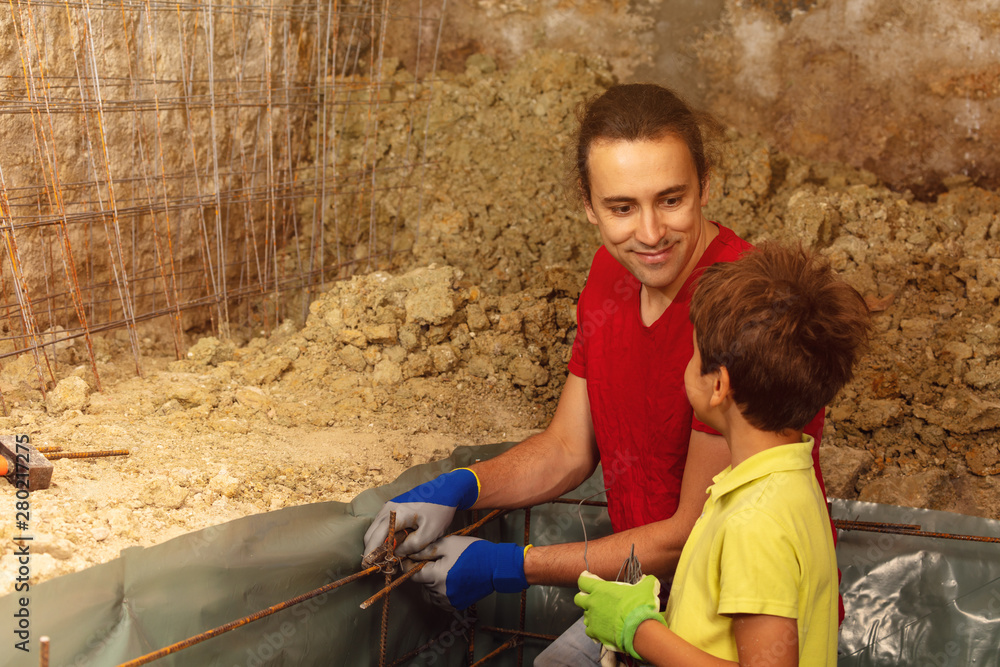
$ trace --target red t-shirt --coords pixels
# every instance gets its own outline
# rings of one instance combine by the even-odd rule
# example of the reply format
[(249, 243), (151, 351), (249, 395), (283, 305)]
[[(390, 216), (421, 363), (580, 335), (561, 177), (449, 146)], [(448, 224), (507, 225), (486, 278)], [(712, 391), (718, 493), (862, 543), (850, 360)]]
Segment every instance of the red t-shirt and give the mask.
[[(683, 374), (693, 352), (689, 305), (695, 282), (702, 268), (721, 261), (733, 261), (752, 246), (719, 224), (719, 232), (662, 316), (648, 328), (642, 322), (640, 308), (640, 282), (615, 260), (603, 246), (596, 252), (585, 288), (579, 297), (577, 316), (578, 329), (568, 370), (586, 380), (593, 424), (602, 463), (610, 518), (616, 532), (669, 518), (677, 509), (691, 429), (717, 433), (696, 419), (685, 392)], [(823, 487), (818, 461), (818, 452), (823, 423), (823, 410), (805, 430), (817, 440), (813, 453), (818, 480)]]

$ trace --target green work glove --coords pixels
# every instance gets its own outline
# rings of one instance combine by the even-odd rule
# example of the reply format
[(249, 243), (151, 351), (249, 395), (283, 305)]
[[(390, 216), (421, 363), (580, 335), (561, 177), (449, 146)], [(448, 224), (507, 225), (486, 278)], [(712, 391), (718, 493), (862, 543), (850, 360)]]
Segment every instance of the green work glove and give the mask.
[(640, 624), (647, 620), (654, 620), (666, 624), (659, 610), (659, 599), (660, 583), (654, 576), (645, 575), (634, 585), (621, 582), (608, 582), (585, 570), (577, 580), (581, 592), (574, 597), (574, 603), (583, 609), (587, 635), (611, 649), (626, 653), (639, 660), (643, 659), (633, 648), (634, 635)]

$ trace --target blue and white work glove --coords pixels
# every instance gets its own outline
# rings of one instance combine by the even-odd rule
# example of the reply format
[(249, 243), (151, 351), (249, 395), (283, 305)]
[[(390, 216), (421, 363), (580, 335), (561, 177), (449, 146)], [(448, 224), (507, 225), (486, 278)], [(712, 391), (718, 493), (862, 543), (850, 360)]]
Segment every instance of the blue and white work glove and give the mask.
[[(433, 601), (443, 607), (461, 610), (493, 592), (510, 593), (520, 592), (529, 586), (524, 573), (524, 558), (526, 547), (511, 543), (495, 543), (476, 538), (461, 536), (446, 536), (420, 552), (409, 556), (414, 561), (430, 561), (411, 578), (426, 586)], [(404, 566), (411, 570), (414, 564)]]
[(395, 530), (414, 529), (397, 548), (395, 552), (400, 558), (420, 551), (443, 535), (452, 521), (456, 510), (464, 510), (472, 506), (478, 498), (480, 489), (478, 478), (471, 469), (461, 468), (441, 475), (412, 489), (386, 502), (375, 518), (364, 536), (364, 556), (384, 543), (387, 535), (390, 512), (396, 511)]

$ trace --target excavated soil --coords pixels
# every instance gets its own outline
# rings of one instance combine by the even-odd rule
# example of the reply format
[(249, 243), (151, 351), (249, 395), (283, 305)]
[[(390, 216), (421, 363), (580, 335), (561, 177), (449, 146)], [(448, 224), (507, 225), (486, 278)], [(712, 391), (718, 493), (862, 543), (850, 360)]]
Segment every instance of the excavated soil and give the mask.
[[(598, 239), (566, 185), (575, 106), (612, 80), (606, 65), (569, 54), (541, 51), (505, 73), (483, 56), (471, 56), (466, 73), (428, 84), (439, 99), (429, 123), (422, 209), (407, 203), (380, 203), (380, 217), (406, 221), (393, 242), (396, 255), (374, 271), (335, 284), (313, 302), (303, 322), (286, 321), (271, 332), (236, 332), (227, 339), (191, 334), (185, 358), (175, 361), (167, 331), (149, 327), (142, 333), (142, 377), (137, 377), (128, 337), (120, 333), (96, 340), (101, 392), (80, 343), (56, 349), (44, 399), (30, 358), (25, 356), (2, 368), (0, 386), (9, 416), (0, 418), (0, 432), (29, 434), (35, 446), (58, 446), (67, 451), (129, 449), (129, 457), (56, 461), (52, 488), (31, 495), (32, 568), (35, 582), (112, 559), (126, 546), (157, 544), (179, 534), (254, 513), (323, 500), (348, 500), (364, 489), (387, 482), (412, 465), (445, 456), (457, 445), (520, 439), (544, 426), (555, 408), (575, 330), (575, 304)], [(730, 135), (712, 189), (710, 215), (753, 242), (768, 238), (799, 241), (820, 251), (865, 295), (874, 313), (877, 335), (855, 379), (829, 407), (823, 458), (830, 495), (997, 517), (1000, 507), (998, 434), (1000, 379), (1000, 197), (957, 176), (934, 204), (882, 187), (871, 174), (834, 164), (815, 164), (779, 152), (753, 137)], [(13, 520), (0, 521), (0, 593), (11, 591), (16, 568)], [(5, 516), (14, 517), (13, 489), (1, 486)], [(384, 128), (401, 127), (385, 109)], [(389, 129), (381, 140), (391, 151), (394, 139)]]

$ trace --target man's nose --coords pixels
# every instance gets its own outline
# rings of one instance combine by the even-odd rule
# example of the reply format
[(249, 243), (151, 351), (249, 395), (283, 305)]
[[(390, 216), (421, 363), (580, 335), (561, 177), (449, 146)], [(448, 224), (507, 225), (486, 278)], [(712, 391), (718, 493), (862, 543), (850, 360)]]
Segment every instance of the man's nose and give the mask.
[(660, 220), (654, 208), (650, 207), (644, 207), (639, 218), (639, 223), (635, 233), (636, 240), (645, 245), (651, 247), (656, 247), (666, 234), (666, 227)]

